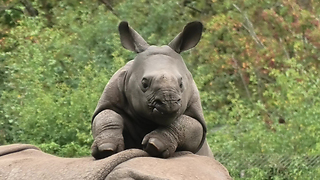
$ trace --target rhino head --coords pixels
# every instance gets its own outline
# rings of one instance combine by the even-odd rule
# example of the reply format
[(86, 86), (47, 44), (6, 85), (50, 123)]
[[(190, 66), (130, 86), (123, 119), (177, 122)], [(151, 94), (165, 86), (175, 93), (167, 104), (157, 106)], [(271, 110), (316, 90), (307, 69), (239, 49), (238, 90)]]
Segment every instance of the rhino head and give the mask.
[(119, 30), (121, 42), (124, 48), (133, 51), (137, 53), (132, 65), (128, 71), (125, 80), (125, 93), (131, 112), (139, 119), (143, 120), (147, 123), (153, 123), (164, 126), (168, 125), (185, 112), (193, 92), (192, 86), (194, 82), (191, 74), (187, 68), (180, 53), (190, 49), (197, 45), (201, 37), (203, 27), (200, 22), (193, 22), (189, 23), (184, 27), (183, 31), (176, 36), (169, 44), (162, 47), (150, 45), (133, 29), (129, 26), (127, 22), (121, 22), (119, 26)]

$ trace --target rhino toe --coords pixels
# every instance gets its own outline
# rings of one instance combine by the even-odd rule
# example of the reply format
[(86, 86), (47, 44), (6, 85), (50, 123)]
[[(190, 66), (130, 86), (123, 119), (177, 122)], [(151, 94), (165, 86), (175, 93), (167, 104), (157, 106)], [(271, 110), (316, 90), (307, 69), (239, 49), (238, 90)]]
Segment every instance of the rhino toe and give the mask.
[(112, 155), (116, 153), (117, 151), (116, 145), (115, 145), (112, 143), (106, 143), (99, 146), (100, 147), (95, 146), (95, 148), (93, 145), (92, 150), (92, 156), (96, 159), (102, 159)]

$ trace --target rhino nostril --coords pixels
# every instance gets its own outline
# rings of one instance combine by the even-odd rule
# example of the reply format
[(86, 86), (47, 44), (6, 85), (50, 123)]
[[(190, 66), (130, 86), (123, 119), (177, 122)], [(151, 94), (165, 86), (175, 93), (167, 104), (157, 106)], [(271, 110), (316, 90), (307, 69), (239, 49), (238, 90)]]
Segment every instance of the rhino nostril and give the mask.
[(155, 104), (159, 105), (163, 105), (164, 103), (160, 100), (156, 99), (158, 100), (155, 100)]

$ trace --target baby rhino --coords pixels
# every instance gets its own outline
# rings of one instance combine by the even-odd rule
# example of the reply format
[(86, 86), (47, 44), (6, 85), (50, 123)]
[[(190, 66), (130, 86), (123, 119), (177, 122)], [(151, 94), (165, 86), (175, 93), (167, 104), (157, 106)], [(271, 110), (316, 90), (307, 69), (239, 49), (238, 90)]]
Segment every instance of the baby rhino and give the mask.
[(96, 159), (100, 159), (130, 148), (137, 148), (145, 150), (152, 156), (166, 158), (172, 156), (175, 151), (190, 151), (199, 155), (212, 156), (212, 153), (206, 141), (206, 127), (199, 96), (199, 93), (191, 74), (187, 68), (180, 54), (182, 52), (190, 49), (197, 45), (201, 37), (203, 27), (200, 22), (192, 22), (187, 24), (181, 33), (176, 36), (169, 44), (161, 47), (149, 45), (138, 33), (129, 26), (127, 22), (122, 22), (118, 25), (121, 42), (124, 48), (136, 52), (137, 56), (114, 74), (106, 86), (99, 101), (93, 116), (92, 125), (92, 129), (94, 141), (92, 145), (92, 154)]

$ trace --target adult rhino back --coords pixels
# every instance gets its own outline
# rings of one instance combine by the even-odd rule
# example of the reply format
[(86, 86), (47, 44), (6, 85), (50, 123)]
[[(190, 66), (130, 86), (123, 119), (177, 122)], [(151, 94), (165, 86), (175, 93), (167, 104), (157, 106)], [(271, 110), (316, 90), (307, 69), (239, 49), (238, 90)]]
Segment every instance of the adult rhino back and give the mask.
[(202, 24), (199, 22), (194, 22), (187, 24), (182, 32), (167, 45), (159, 47), (149, 45), (136, 31), (129, 27), (127, 22), (121, 22), (119, 26), (120, 37), (122, 45), (127, 49), (136, 52), (137, 56), (123, 67), (111, 78), (104, 91), (99, 101), (95, 112), (93, 116), (92, 127), (94, 142), (92, 146), (92, 155), (97, 159), (106, 157), (110, 155), (129, 148), (141, 148), (148, 152), (151, 156), (166, 157), (170, 157), (174, 152), (183, 150), (208, 156), (212, 156), (212, 153), (206, 141), (206, 127), (203, 115), (198, 91), (191, 74), (187, 68), (180, 54), (180, 53), (193, 47), (200, 41), (202, 30)]

